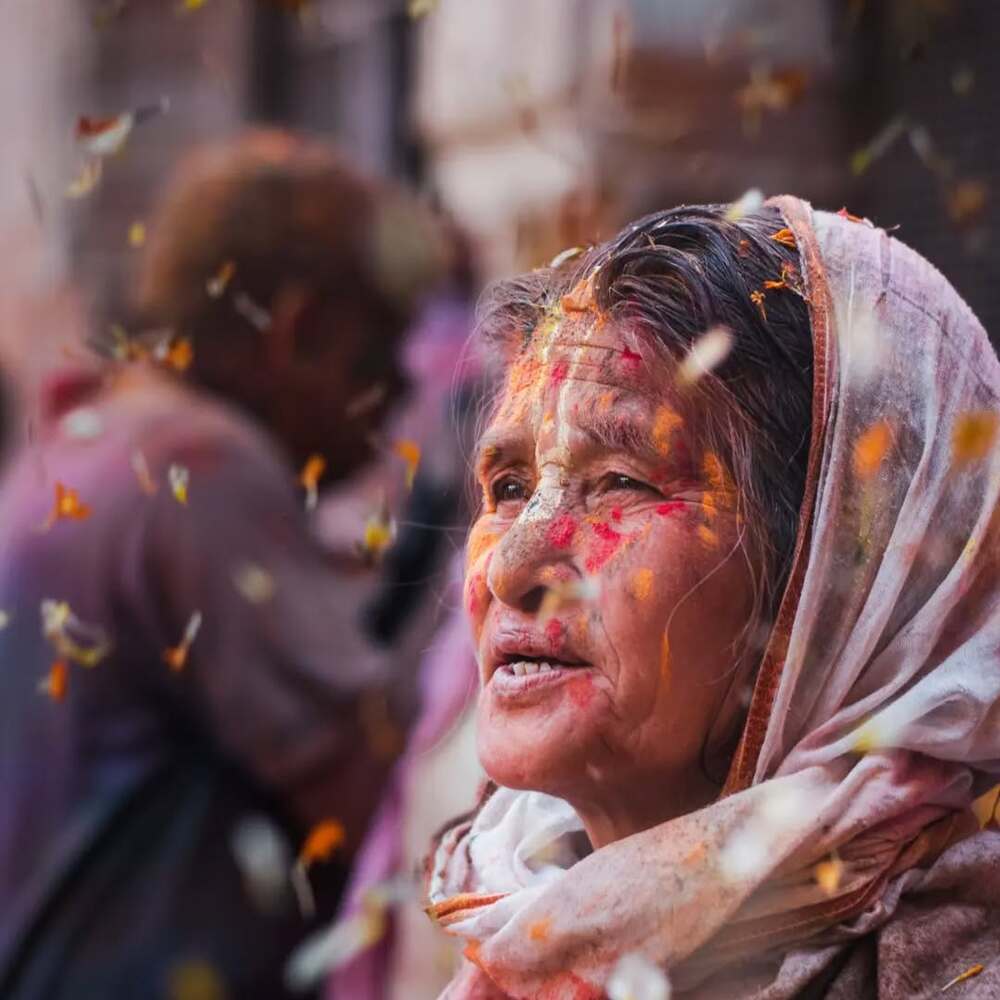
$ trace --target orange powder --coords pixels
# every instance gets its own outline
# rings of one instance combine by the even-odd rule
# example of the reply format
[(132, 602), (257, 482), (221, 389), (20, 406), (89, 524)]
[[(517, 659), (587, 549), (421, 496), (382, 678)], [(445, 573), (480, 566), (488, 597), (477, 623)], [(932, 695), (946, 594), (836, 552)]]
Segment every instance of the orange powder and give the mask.
[(552, 918), (545, 918), (531, 924), (528, 929), (529, 938), (534, 941), (544, 941), (548, 937), (552, 922)]
[(682, 417), (666, 406), (662, 406), (657, 409), (652, 430), (653, 445), (660, 454), (666, 455), (670, 449), (670, 440), (674, 430), (683, 425)]
[(669, 640), (667, 632), (664, 632), (661, 643), (660, 664), (660, 674), (661, 682), (665, 684), (669, 684), (671, 675), (670, 652)]
[(867, 429), (855, 443), (853, 458), (854, 471), (859, 478), (866, 479), (871, 477), (879, 468), (892, 442), (892, 432), (888, 421), (880, 421)]
[(653, 571), (648, 568), (639, 568), (632, 576), (629, 585), (629, 591), (633, 598), (639, 601), (645, 601), (651, 595), (653, 580)]

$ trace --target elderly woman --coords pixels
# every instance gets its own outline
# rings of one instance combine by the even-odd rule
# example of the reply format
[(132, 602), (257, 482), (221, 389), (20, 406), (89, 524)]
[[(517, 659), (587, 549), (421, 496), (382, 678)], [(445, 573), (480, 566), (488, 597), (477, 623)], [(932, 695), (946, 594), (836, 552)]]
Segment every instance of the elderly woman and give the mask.
[(719, 208), (683, 208), (647, 217), (578, 261), (501, 286), (483, 315), (483, 333), (501, 349), (507, 377), (478, 449), (483, 508), (469, 538), (465, 599), (480, 663), (479, 754), (491, 781), (476, 811), (446, 830), (430, 859), (430, 912), (467, 947), (448, 997), (599, 998), (628, 967), (650, 975), (648, 997), (664, 996), (666, 973), (676, 998), (930, 997), (957, 976), (961, 998), (1000, 996), (1000, 836), (981, 797), (1000, 775), (1000, 461), (994, 441), (1000, 419), (1000, 366), (979, 322), (940, 274), (908, 248), (856, 216), (826, 214), (785, 196), (738, 220)]

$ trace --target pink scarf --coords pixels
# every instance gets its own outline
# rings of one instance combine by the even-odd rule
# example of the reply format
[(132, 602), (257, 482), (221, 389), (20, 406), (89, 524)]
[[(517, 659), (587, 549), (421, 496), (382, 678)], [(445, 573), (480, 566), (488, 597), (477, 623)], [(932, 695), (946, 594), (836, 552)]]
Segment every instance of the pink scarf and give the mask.
[[(810, 468), (792, 573), (756, 682), (747, 721), (723, 797), (704, 809), (580, 856), (580, 821), (566, 802), (538, 793), (495, 789), (473, 818), (444, 835), (431, 862), (429, 910), (447, 931), (468, 941), (467, 954), (504, 996), (551, 1000), (600, 998), (610, 971), (624, 954), (638, 953), (668, 971), (676, 992), (685, 992), (747, 956), (780, 953), (806, 941), (819, 944), (875, 929), (889, 919), (910, 872), (974, 829), (967, 807), (1000, 776), (1000, 454), (990, 434), (1000, 416), (1000, 366), (981, 326), (947, 281), (915, 252), (868, 223), (813, 210), (801, 200), (783, 196), (775, 201), (798, 242), (812, 323), (815, 373)], [(456, 982), (448, 997), (487, 995)], [(816, 865), (824, 861), (837, 876), (818, 880)]]

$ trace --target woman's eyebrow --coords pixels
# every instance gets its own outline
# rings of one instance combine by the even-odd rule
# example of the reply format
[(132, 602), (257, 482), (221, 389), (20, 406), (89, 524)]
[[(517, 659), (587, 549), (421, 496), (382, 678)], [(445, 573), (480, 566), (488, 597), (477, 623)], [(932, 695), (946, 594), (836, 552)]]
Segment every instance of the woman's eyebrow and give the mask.
[(591, 442), (608, 451), (622, 451), (655, 462), (662, 462), (665, 456), (657, 449), (649, 430), (629, 419), (607, 415), (594, 414), (581, 418), (577, 427)]
[(474, 466), (477, 475), (484, 476), (511, 456), (515, 454), (523, 454), (527, 447), (527, 443), (522, 433), (516, 431), (496, 432), (492, 433), (487, 431), (481, 439), (475, 455)]

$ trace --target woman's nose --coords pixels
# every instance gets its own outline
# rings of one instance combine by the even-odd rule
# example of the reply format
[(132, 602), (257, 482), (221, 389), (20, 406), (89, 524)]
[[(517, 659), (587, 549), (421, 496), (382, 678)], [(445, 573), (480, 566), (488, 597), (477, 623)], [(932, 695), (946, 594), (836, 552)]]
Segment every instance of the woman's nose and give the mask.
[(567, 546), (557, 547), (553, 542), (553, 525), (568, 516), (551, 507), (546, 510), (540, 505), (533, 510), (528, 507), (504, 535), (494, 550), (486, 577), (487, 586), (494, 597), (502, 603), (523, 613), (533, 615), (537, 613), (547, 591), (559, 577), (572, 575), (572, 549)]

